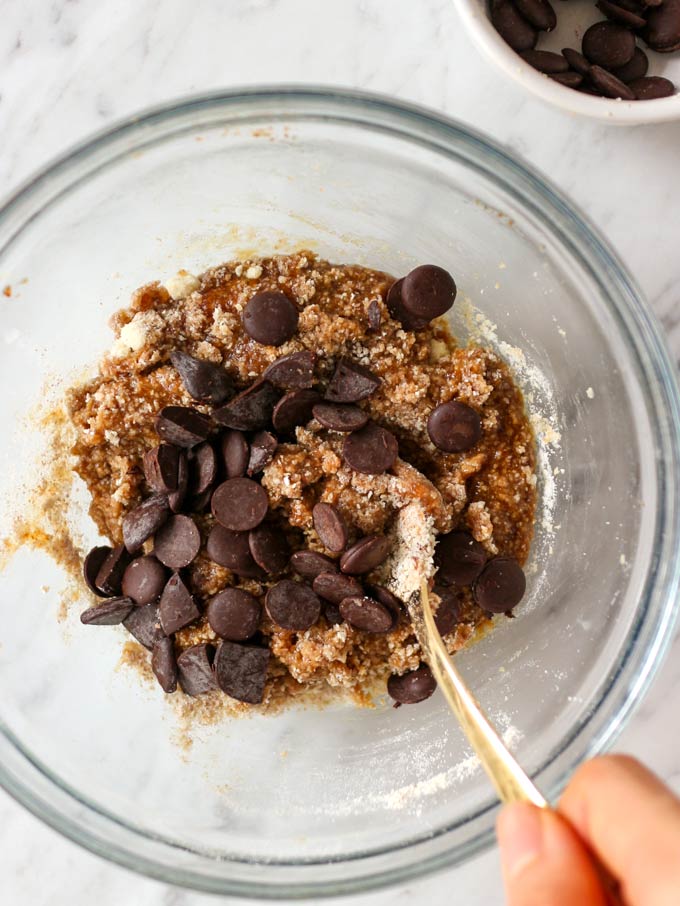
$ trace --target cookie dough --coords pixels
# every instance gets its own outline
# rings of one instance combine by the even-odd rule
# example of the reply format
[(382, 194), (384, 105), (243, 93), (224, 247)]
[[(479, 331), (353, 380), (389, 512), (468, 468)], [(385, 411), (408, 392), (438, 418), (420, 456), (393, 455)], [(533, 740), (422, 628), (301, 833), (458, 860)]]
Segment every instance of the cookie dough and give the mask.
[(521, 394), (503, 360), (492, 349), (457, 344), (440, 314), (453, 304), (456, 283), (443, 269), (423, 265), (401, 280), (361, 266), (331, 264), (307, 252), (225, 263), (196, 277), (183, 272), (165, 284), (146, 284), (111, 321), (116, 338), (95, 379), (70, 391), (68, 412), (76, 429), (75, 468), (91, 494), (90, 516), (110, 543), (93, 550), (84, 564), (88, 587), (101, 598), (82, 617), (93, 625), (120, 622), (153, 654), (152, 665), (164, 690), (187, 695), (231, 696), (252, 709), (295, 697), (298, 686), (348, 693), (363, 704), (389, 683), (397, 701), (411, 702), (435, 688), (421, 667), (421, 654), (400, 597), (414, 544), (428, 565), (438, 624), (451, 653), (469, 642), (504, 604), (504, 575), (511, 584), (508, 610), (517, 603), (521, 570), (531, 546), (536, 498), (534, 441)]

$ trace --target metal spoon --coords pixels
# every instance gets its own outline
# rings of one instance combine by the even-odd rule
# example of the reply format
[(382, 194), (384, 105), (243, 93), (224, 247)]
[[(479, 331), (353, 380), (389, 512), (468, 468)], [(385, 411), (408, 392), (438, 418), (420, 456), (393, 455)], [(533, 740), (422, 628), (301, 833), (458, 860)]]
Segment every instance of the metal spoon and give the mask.
[[(408, 601), (408, 609), (416, 636), (427, 661), (451, 709), (455, 715), (493, 784), (501, 801), (507, 803), (520, 801), (529, 802), (541, 808), (550, 808), (549, 803), (518, 763), (501, 739), (463, 679), (450, 657), (435, 624), (425, 579), (421, 579), (420, 591), (413, 594)], [(620, 893), (618, 884), (601, 864), (594, 860), (601, 881), (608, 896), (610, 906), (625, 906)]]

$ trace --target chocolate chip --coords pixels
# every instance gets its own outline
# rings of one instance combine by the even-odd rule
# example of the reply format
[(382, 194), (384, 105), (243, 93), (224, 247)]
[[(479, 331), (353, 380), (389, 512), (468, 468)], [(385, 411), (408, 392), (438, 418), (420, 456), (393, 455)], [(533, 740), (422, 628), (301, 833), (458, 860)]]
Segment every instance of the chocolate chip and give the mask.
[(261, 472), (272, 460), (278, 445), (278, 441), (273, 433), (266, 431), (260, 431), (251, 439), (250, 454), (247, 470), (248, 476), (252, 476)]
[(625, 65), (632, 59), (635, 48), (635, 37), (629, 29), (617, 23), (608, 21), (604, 21), (594, 24), (585, 31), (582, 41), (582, 53), (593, 64), (608, 70)]
[(220, 524), (233, 531), (246, 531), (254, 528), (262, 522), (268, 512), (268, 497), (266, 491), (252, 479), (246, 478), (233, 478), (219, 485), (213, 495), (211, 503), (213, 515)]
[(340, 612), (338, 605), (326, 600), (322, 601), (322, 610), (324, 618), (332, 625), (337, 625), (342, 624), (344, 620)]
[(217, 456), (212, 446), (208, 443), (203, 443), (196, 447), (189, 462), (189, 490), (192, 496), (200, 495), (212, 486), (217, 477)]
[(403, 288), (404, 278), (398, 280), (393, 284), (388, 292), (386, 300), (387, 307), (392, 317), (399, 321), (405, 329), (414, 331), (421, 330), (428, 326), (429, 320), (422, 318), (415, 318), (410, 315), (403, 305), (401, 293)]
[(473, 595), (476, 602), (483, 610), (495, 613), (504, 613), (510, 611), (519, 603), (523, 596), (526, 588), (526, 581), (524, 573), (515, 559), (511, 557), (498, 556), (490, 559), (473, 586)]
[(158, 495), (149, 498), (126, 515), (122, 521), (122, 530), (125, 546), (129, 553), (135, 553), (140, 549), (145, 541), (157, 532), (170, 516), (170, 511), (167, 496)]
[(170, 694), (175, 692), (177, 688), (178, 670), (174, 649), (174, 644), (172, 639), (168, 638), (164, 638), (157, 641), (154, 645), (152, 651), (151, 664), (152, 670), (164, 692)]
[(367, 313), (368, 325), (368, 330), (371, 332), (377, 332), (381, 325), (382, 318), (380, 306), (376, 300), (372, 300), (369, 305)]
[(143, 458), (143, 470), (148, 484), (157, 493), (166, 494), (177, 489), (178, 483), (179, 460), (183, 452), (180, 448), (170, 444), (161, 444), (146, 452)]
[(313, 406), (320, 400), (320, 396), (316, 391), (307, 389), (289, 391), (281, 398), (273, 410), (272, 420), (275, 430), (281, 434), (293, 434), (295, 427), (306, 424), (311, 420)]
[(590, 70), (589, 77), (591, 82), (605, 97), (614, 98), (620, 98), (626, 100), (635, 100), (636, 96), (633, 90), (622, 82), (609, 72), (599, 66), (593, 65)]
[(649, 7), (654, 5), (654, 3), (643, 3), (643, 0), (611, 0), (623, 9), (627, 9), (629, 12), (634, 13), (638, 16), (646, 16), (649, 11)]
[(142, 606), (153, 603), (159, 599), (167, 580), (166, 571), (160, 562), (153, 556), (146, 556), (134, 559), (127, 568), (122, 581), (123, 594), (132, 599), (136, 605)]
[(269, 381), (260, 380), (236, 396), (226, 405), (213, 412), (213, 418), (220, 424), (230, 428), (245, 431), (256, 431), (266, 428), (270, 425), (275, 404), (279, 400), (280, 393)]
[(340, 602), (339, 611), (344, 620), (355, 628), (368, 633), (384, 633), (390, 631), (393, 625), (393, 616), (390, 610), (378, 601), (367, 596), (354, 596), (345, 598)]
[(653, 0), (653, 2), (644, 2), (636, 0), (615, 0), (618, 6), (642, 16), (646, 16), (649, 7), (660, 4), (664, 0)]
[(537, 70), (546, 74), (565, 73), (569, 68), (569, 64), (563, 55), (547, 51), (535, 50), (529, 50), (520, 54), (523, 60)]
[(326, 402), (320, 402), (313, 406), (312, 412), (314, 417), (322, 426), (334, 431), (345, 433), (359, 430), (367, 424), (369, 419), (368, 414), (355, 405)]
[(207, 439), (210, 433), (211, 425), (209, 417), (190, 407), (168, 406), (161, 410), (155, 421), (155, 431), (165, 442), (184, 448), (190, 448)]
[(404, 307), (401, 298), (401, 292), (404, 280), (400, 278), (393, 283), (387, 292), (386, 301), (386, 305), (391, 316), (402, 323), (402, 325), (405, 329), (416, 330), (424, 329), (429, 323), (426, 319), (412, 319)]
[(83, 565), (83, 574), (86, 585), (94, 594), (100, 597), (105, 597), (109, 596), (96, 586), (96, 580), (102, 566), (111, 553), (113, 548), (107, 546), (99, 546), (92, 549), (85, 558)]
[(184, 693), (191, 696), (196, 696), (217, 689), (217, 684), (212, 667), (212, 663), (214, 656), (214, 646), (204, 643), (184, 649), (177, 659), (177, 663), (180, 685)]
[(255, 563), (270, 575), (276, 575), (284, 571), (288, 564), (290, 556), (290, 549), (284, 533), (279, 529), (267, 524), (262, 524), (249, 532), (249, 548)]
[(220, 689), (234, 699), (250, 704), (259, 704), (263, 700), (269, 657), (269, 649), (248, 645), (223, 640), (218, 647), (215, 659), (215, 676)]
[(455, 530), (439, 538), (435, 551), (435, 563), (438, 567), (437, 576), (437, 581), (445, 585), (452, 585), (458, 587), (470, 585), (480, 574), (486, 562), (487, 557), (485, 549), (467, 531)]
[(128, 616), (134, 607), (134, 603), (129, 597), (115, 597), (88, 609), (81, 613), (80, 619), (83, 624), (90, 625), (114, 625), (122, 623)]
[(270, 588), (267, 592), (265, 600), (265, 605), (268, 615), (275, 624), (285, 629), (300, 631), (305, 631), (315, 624), (319, 618), (321, 610), (321, 603), (318, 596), (309, 586), (290, 580), (282, 580)]
[(434, 621), (437, 629), (442, 637), (453, 631), (460, 621), (460, 609), (459, 592), (452, 588), (444, 586), (435, 586), (434, 593), (441, 599), (434, 615)]
[(582, 54), (575, 50), (570, 48), (563, 48), (562, 54), (571, 68), (572, 69), (583, 76), (587, 76), (590, 68), (590, 63)]
[(206, 513), (209, 509), (213, 490), (212, 486), (199, 494), (191, 495), (186, 502), (186, 508), (188, 512), (198, 514)]
[(245, 306), (242, 318), (244, 328), (249, 337), (264, 345), (273, 346), (279, 346), (291, 339), (297, 330), (298, 322), (298, 312), (292, 301), (284, 293), (274, 292), (262, 292), (253, 296)]
[(661, 53), (672, 53), (680, 50), (680, 40), (674, 44), (666, 46), (660, 46), (652, 47), (656, 52)]
[(201, 544), (200, 533), (192, 518), (186, 515), (175, 515), (170, 518), (155, 535), (153, 553), (160, 562), (171, 569), (180, 569), (186, 567), (195, 559), (199, 552)]
[(233, 385), (231, 379), (223, 367), (212, 362), (196, 358), (180, 350), (174, 350), (170, 356), (170, 360), (177, 371), (186, 389), (193, 399), (198, 401), (217, 405), (223, 402), (233, 394)]
[(675, 94), (675, 87), (672, 82), (665, 78), (652, 76), (650, 77), (639, 78), (631, 81), (628, 86), (634, 93), (638, 100), (648, 100), (662, 98), (671, 96)]
[(564, 73), (560, 73), (550, 74), (548, 77), (554, 81), (567, 87), (575, 89), (579, 87), (583, 82), (584, 77), (580, 73), (574, 72), (568, 72)]
[(231, 531), (216, 523), (212, 529), (208, 538), (206, 549), (209, 557), (216, 563), (227, 568), (241, 577), (262, 580), (266, 579), (266, 574), (254, 561), (250, 551), (248, 531)]
[(388, 693), (398, 704), (411, 704), (420, 702), (430, 697), (436, 689), (436, 682), (429, 667), (425, 664), (421, 664), (416, 670), (400, 675), (393, 675), (389, 677), (387, 684)]
[(322, 573), (331, 572), (338, 569), (335, 561), (328, 557), (315, 551), (307, 550), (294, 552), (290, 559), (290, 565), (294, 571), (304, 578), (313, 580)]
[(626, 84), (630, 84), (630, 82), (644, 77), (647, 73), (649, 65), (649, 61), (647, 56), (641, 48), (636, 47), (633, 57), (630, 62), (619, 68), (612, 71), (612, 74)]
[(96, 576), (94, 583), (103, 596), (110, 597), (120, 595), (123, 575), (132, 558), (123, 544), (112, 549), (102, 564)]
[(244, 641), (251, 638), (257, 631), (261, 617), (262, 609), (260, 602), (252, 595), (242, 589), (232, 588), (227, 588), (212, 598), (207, 607), (206, 614), (209, 624), (216, 634), (222, 638), (233, 641)]
[(159, 605), (152, 604), (141, 607), (134, 607), (127, 618), (122, 622), (126, 629), (146, 648), (151, 650), (156, 642), (164, 637), (159, 618)]
[(244, 477), (248, 465), (250, 452), (247, 440), (241, 432), (236, 430), (229, 430), (223, 434), (220, 440), (220, 448), (226, 476), (228, 478)]
[(277, 358), (264, 372), (262, 377), (278, 387), (285, 389), (308, 389), (312, 387), (314, 380), (314, 373), (315, 355), (311, 352), (306, 350), (299, 352), (293, 353)]
[(671, 52), (680, 48), (680, 0), (664, 0), (663, 4), (656, 7), (648, 14), (646, 27), (643, 32), (643, 38), (650, 47), (659, 52)]
[(380, 379), (367, 368), (346, 358), (342, 358), (337, 364), (333, 375), (326, 390), (325, 397), (327, 401), (339, 403), (353, 403), (367, 398), (373, 394), (380, 385)]
[(170, 508), (173, 513), (177, 513), (182, 510), (188, 491), (189, 474), (188, 463), (188, 458), (186, 450), (181, 450), (178, 462), (178, 468), (177, 485), (176, 490), (172, 491), (168, 494), (168, 501)]
[(396, 437), (388, 431), (370, 420), (365, 427), (348, 435), (344, 441), (342, 453), (343, 459), (353, 470), (366, 474), (380, 474), (392, 467), (398, 455), (398, 443)]
[(321, 541), (328, 550), (337, 553), (345, 549), (348, 538), (348, 532), (346, 524), (339, 510), (331, 504), (320, 502), (315, 505), (312, 512), (314, 527)]
[(337, 605), (345, 598), (364, 595), (364, 591), (360, 582), (355, 578), (335, 572), (322, 572), (313, 580), (312, 587), (314, 592), (321, 597)]
[(450, 274), (442, 268), (435, 265), (420, 265), (405, 276), (401, 291), (401, 303), (412, 318), (431, 320), (442, 315), (451, 309), (455, 300), (457, 291), (455, 283)]
[(408, 617), (407, 609), (404, 603), (388, 589), (380, 585), (373, 585), (368, 589), (369, 595), (377, 600), (391, 611), (393, 618), (393, 627), (402, 619)]
[(579, 86), (575, 86), (579, 93), (589, 94), (588, 95), (601, 98), (603, 96), (601, 92), (586, 80), (584, 79)]
[(517, 52), (533, 49), (537, 43), (538, 33), (519, 13), (516, 7), (508, 0), (492, 0), (490, 18), (494, 27), (505, 41)]
[(606, 0), (598, 0), (596, 7), (610, 19), (629, 26), (636, 29), (644, 27), (646, 23), (646, 19), (642, 16), (621, 6)]
[(386, 560), (391, 548), (391, 541), (387, 536), (374, 534), (364, 537), (351, 546), (340, 558), (340, 568), (343, 573), (354, 575), (359, 575), (369, 572)]
[(162, 593), (159, 608), (160, 622), (165, 635), (170, 635), (188, 625), (198, 618), (200, 614), (193, 597), (179, 574), (174, 573), (168, 581)]
[(557, 21), (555, 12), (549, 0), (513, 0), (514, 3), (521, 16), (537, 29), (543, 31), (550, 31), (555, 28)]
[(437, 448), (448, 453), (462, 453), (474, 447), (480, 439), (482, 433), (480, 416), (475, 410), (463, 403), (456, 401), (449, 401), (439, 405), (433, 409), (428, 418), (427, 427), (429, 437)]

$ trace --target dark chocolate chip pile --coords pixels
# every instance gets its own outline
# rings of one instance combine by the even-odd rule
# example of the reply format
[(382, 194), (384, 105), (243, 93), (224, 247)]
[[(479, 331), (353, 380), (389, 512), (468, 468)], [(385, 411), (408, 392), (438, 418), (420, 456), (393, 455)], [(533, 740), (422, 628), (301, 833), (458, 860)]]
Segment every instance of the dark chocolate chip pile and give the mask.
[(446, 588), (457, 590), (471, 585), (474, 600), (481, 609), (489, 613), (509, 613), (522, 599), (526, 585), (524, 574), (520, 566), (513, 557), (495, 556), (489, 559), (483, 546), (466, 531), (455, 530), (439, 538), (435, 554), (436, 575), (435, 582)]
[(555, 28), (558, 19), (549, 0), (490, 0), (490, 17), (493, 25), (506, 42), (531, 66), (561, 84), (585, 93), (608, 98), (632, 101), (665, 98), (677, 93), (674, 84), (666, 78), (646, 75), (650, 64), (647, 55), (636, 43), (639, 38), (650, 50), (660, 53), (680, 51), (680, 0), (597, 0), (596, 6), (606, 18), (587, 29), (582, 38), (581, 52), (571, 48), (564, 48), (560, 54), (536, 49), (540, 32), (549, 32)]
[[(151, 653), (152, 670), (166, 694), (180, 688), (192, 696), (218, 689), (244, 703), (263, 701), (270, 657), (263, 618), (291, 633), (304, 633), (323, 618), (330, 624), (346, 623), (363, 633), (388, 633), (409, 616), (403, 603), (385, 587), (370, 583), (370, 574), (391, 555), (391, 541), (387, 535), (359, 536), (333, 501), (317, 500), (313, 508), (313, 530), (325, 552), (292, 549), (295, 535), (270, 508), (268, 494), (260, 482), (262, 472), (275, 456), (279, 443), (295, 438), (296, 428), (315, 420), (322, 429), (343, 434), (342, 457), (349, 468), (369, 476), (390, 470), (399, 454), (398, 440), (389, 429), (376, 423), (360, 404), (381, 389), (381, 377), (347, 356), (325, 366), (325, 387), (316, 375), (317, 356), (307, 350), (279, 357), (248, 387), (237, 387), (225, 369), (176, 349), (169, 358), (196, 407), (173, 405), (161, 409), (154, 422), (159, 443), (144, 454), (142, 463), (148, 494), (122, 521), (123, 545), (95, 547), (85, 558), (83, 572), (88, 589), (106, 600), (81, 614), (83, 624), (122, 625)], [(437, 625), (442, 635), (451, 632), (460, 620), (459, 593), (468, 586), (482, 609), (494, 613), (512, 610), (524, 592), (524, 575), (516, 562), (506, 557), (487, 558), (484, 548), (463, 531), (455, 531), (440, 539), (437, 550)], [(448, 272), (427, 264), (415, 269), (391, 287), (386, 303), (406, 329), (419, 330), (452, 307), (457, 289)], [(244, 330), (253, 341), (274, 347), (286, 343), (296, 332), (299, 318), (293, 301), (279, 292), (255, 294), (243, 309)], [(447, 453), (458, 454), (474, 447), (482, 435), (482, 422), (477, 411), (452, 399), (434, 408), (426, 426), (433, 445)], [(195, 592), (187, 569), (203, 551), (209, 559), (233, 572), (235, 580), (256, 580), (267, 587), (261, 598), (234, 584), (203, 601)], [(436, 684), (428, 668), (423, 664), (416, 671), (389, 679), (388, 690), (397, 703), (419, 702), (433, 693)], [(217, 646), (202, 642), (181, 650), (174, 635), (203, 618), (219, 639)], [(370, 330), (380, 329), (380, 316), (368, 311)]]

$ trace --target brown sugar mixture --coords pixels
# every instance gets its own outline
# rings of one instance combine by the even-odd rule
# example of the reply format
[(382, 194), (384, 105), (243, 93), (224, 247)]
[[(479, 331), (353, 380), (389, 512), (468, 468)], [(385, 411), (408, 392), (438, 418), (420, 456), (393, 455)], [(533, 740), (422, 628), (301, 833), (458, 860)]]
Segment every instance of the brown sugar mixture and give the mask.
[(77, 433), (75, 468), (91, 492), (91, 517), (111, 543), (91, 550), (84, 564), (85, 581), (97, 599), (81, 618), (84, 624), (121, 624), (149, 651), (152, 670), (166, 693), (229, 698), (252, 708), (294, 698), (302, 690), (338, 690), (365, 704), (383, 683), (398, 704), (427, 699), (435, 685), (412, 630), (403, 601), (415, 556), (425, 563), (437, 624), (451, 653), (464, 646), (495, 613), (509, 613), (525, 592), (523, 570), (532, 537), (536, 496), (534, 441), (521, 396), (505, 363), (490, 349), (458, 346), (441, 317), (453, 306), (457, 289), (451, 276), (436, 265), (423, 265), (399, 280), (362, 267), (330, 264), (307, 252), (224, 264), (196, 277), (182, 271), (165, 285), (149, 283), (111, 321), (117, 338), (94, 380), (70, 391), (69, 412)]

